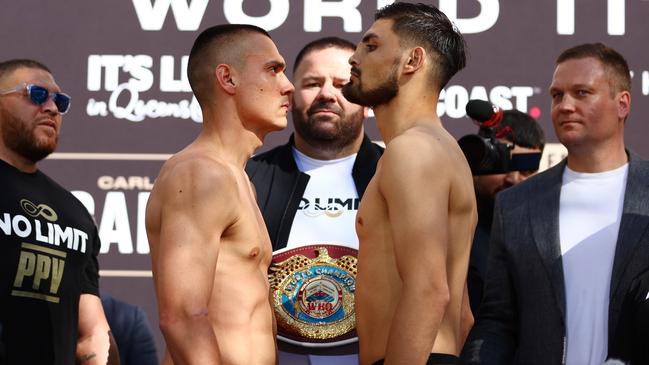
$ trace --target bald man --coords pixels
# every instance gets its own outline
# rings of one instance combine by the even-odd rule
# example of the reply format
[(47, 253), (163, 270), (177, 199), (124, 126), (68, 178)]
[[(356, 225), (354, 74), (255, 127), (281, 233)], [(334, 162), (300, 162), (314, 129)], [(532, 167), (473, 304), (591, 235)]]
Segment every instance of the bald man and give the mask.
[(244, 171), (245, 164), (256, 148), (260, 147), (266, 134), (284, 128), (293, 86), (284, 74), (285, 62), (268, 34), (262, 29), (248, 25), (223, 25), (210, 28), (199, 35), (190, 53), (188, 72), (190, 84), (203, 111), (203, 127), (197, 138), (163, 165), (149, 200), (146, 215), (146, 226), (150, 243), (161, 328), (174, 364), (274, 364), (276, 360), (273, 313), (268, 299), (269, 285), (266, 273), (270, 263), (272, 250), (268, 234), (257, 206), (251, 185)]

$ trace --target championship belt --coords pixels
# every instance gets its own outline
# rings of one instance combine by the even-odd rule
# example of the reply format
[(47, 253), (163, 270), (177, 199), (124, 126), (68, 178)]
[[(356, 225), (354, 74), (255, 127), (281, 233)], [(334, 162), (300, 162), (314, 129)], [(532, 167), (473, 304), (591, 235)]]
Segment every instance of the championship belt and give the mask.
[(309, 347), (329, 347), (351, 343), (357, 341), (355, 326), (354, 295), (357, 270), (357, 250), (348, 247), (333, 245), (311, 245), (292, 249), (275, 253), (269, 270), (269, 277), (271, 296), (277, 323), (278, 339), (291, 344)]

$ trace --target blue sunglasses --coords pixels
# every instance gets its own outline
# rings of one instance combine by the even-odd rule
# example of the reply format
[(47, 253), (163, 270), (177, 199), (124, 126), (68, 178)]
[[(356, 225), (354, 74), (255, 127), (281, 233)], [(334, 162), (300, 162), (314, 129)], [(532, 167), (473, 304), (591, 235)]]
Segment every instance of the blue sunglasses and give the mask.
[(50, 98), (52, 98), (60, 114), (65, 114), (69, 109), (71, 101), (71, 97), (63, 93), (51, 93), (44, 87), (32, 84), (20, 83), (15, 88), (6, 90), (0, 91), (0, 95), (4, 95), (25, 90), (27, 90), (27, 95), (34, 104), (38, 105), (42, 105)]

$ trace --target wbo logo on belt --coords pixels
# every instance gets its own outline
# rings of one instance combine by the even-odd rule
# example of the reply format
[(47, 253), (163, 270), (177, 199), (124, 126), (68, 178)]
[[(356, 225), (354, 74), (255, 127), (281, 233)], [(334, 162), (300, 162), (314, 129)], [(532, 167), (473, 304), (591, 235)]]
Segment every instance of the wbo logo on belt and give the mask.
[(337, 245), (315, 245), (291, 249), (274, 255), (269, 271), (269, 280), (273, 305), (277, 320), (278, 339), (288, 343), (310, 347), (330, 347), (357, 341), (355, 326), (354, 298), (357, 267), (357, 250)]

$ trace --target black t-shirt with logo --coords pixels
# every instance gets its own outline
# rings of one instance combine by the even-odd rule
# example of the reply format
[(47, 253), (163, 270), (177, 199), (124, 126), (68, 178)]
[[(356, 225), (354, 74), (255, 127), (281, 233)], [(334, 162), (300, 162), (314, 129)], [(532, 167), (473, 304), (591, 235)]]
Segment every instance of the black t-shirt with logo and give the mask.
[(40, 171), (33, 173), (23, 173), (0, 159), (0, 315), (1, 341), (4, 347), (7, 364), (73, 364), (78, 332), (78, 303), (82, 292), (99, 296), (97, 256), (100, 245), (94, 221), (85, 208), (74, 196)]

